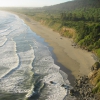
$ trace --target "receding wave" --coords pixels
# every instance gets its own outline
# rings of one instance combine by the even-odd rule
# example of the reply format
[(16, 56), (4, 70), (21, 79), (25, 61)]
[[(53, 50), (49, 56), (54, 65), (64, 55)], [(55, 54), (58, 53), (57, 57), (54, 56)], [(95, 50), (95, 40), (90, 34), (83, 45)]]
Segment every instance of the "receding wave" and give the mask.
[(6, 36), (2, 36), (1, 38), (0, 36), (0, 46), (3, 46), (7, 40)]
[(1, 55), (0, 60), (0, 66), (3, 66), (1, 67), (0, 68), (0, 78), (4, 77), (5, 75), (9, 73), (12, 69), (16, 68), (19, 64), (19, 59), (16, 53), (16, 45), (14, 41), (8, 41), (4, 46), (0, 48), (0, 57)]

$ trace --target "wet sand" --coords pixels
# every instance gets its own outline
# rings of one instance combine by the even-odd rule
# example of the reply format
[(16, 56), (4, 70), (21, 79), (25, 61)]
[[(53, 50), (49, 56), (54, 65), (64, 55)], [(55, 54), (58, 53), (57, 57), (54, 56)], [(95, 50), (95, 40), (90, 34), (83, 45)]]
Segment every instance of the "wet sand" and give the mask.
[(75, 79), (78, 75), (88, 75), (90, 71), (91, 67), (94, 63), (95, 61), (93, 57), (94, 55), (90, 52), (85, 51), (87, 50), (83, 50), (79, 48), (76, 48), (71, 45), (72, 43), (72, 39), (66, 38), (61, 36), (59, 33), (55, 32), (51, 29), (47, 27), (42, 25), (38, 22), (34, 21), (33, 19), (28, 16), (21, 14), (17, 14), (20, 18), (24, 20), (24, 21), (31, 29), (31, 30), (43, 38), (44, 38), (45, 42), (47, 42), (53, 49), (53, 51), (57, 58), (57, 62), (62, 66), (67, 67), (64, 69), (63, 70), (69, 69), (69, 74), (66, 72), (69, 76), (70, 74), (74, 75)]

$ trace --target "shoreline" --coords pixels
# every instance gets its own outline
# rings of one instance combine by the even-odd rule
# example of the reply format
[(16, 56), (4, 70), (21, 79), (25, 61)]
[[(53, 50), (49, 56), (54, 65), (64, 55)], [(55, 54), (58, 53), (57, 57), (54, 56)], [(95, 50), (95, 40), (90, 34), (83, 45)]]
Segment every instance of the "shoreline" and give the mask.
[(35, 21), (31, 18), (30, 17), (23, 14), (17, 14), (19, 13), (10, 12), (13, 13), (19, 16), (31, 29), (31, 30), (44, 39), (44, 42), (48, 43), (48, 47), (52, 48), (51, 52), (55, 54), (52, 54), (54, 58), (56, 64), (60, 66), (60, 69), (67, 73), (68, 74), (68, 78), (71, 84), (72, 84), (74, 80), (72, 80), (78, 77), (78, 75), (88, 75), (89, 71), (90, 73), (91, 66), (95, 63), (95, 59), (92, 56), (94, 55), (90, 52), (88, 52), (79, 48), (75, 48), (72, 46), (71, 45), (71, 40), (68, 38), (62, 37), (59, 33), (55, 32), (51, 29), (47, 27), (42, 25), (38, 22)]
[[(70, 70), (64, 66), (59, 62), (58, 63), (57, 58), (53, 51), (53, 47), (49, 46), (49, 44), (47, 42), (43, 41), (45, 44), (49, 49), (52, 55), (53, 60), (54, 58), (54, 63), (60, 67), (60, 71), (61, 70), (67, 74), (68, 75), (68, 79), (72, 87), (73, 86), (74, 86), (75, 77), (72, 75)], [(40, 36), (40, 38), (41, 38), (41, 37)]]

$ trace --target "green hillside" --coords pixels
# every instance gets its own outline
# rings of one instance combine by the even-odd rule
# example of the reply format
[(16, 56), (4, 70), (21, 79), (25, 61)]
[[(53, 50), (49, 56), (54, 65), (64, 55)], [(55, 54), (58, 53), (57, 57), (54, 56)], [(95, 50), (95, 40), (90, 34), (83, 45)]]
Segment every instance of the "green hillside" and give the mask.
[(44, 7), (43, 9), (48, 10), (54, 10), (65, 11), (74, 10), (75, 9), (87, 7), (86, 8), (94, 7), (98, 8), (96, 7), (100, 7), (100, 0), (74, 0), (60, 4), (54, 5), (48, 7)]

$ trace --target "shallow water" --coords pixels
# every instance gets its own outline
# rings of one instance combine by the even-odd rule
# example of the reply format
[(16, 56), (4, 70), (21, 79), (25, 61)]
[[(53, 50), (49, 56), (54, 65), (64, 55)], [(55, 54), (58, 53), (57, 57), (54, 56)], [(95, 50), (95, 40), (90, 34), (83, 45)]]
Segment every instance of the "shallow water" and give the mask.
[[(34, 33), (19, 17), (13, 14), (6, 12), (0, 11), (0, 100), (27, 100), (25, 99), (34, 100), (64, 100), (66, 97), (66, 100), (70, 100), (71, 97), (68, 96), (69, 90), (67, 89), (71, 88), (69, 81), (67, 78), (68, 76), (67, 74), (60, 70), (60, 66), (56, 65), (54, 62), (54, 60), (51, 53), (49, 49), (45, 44), (46, 43), (41, 42), (41, 38)], [(66, 85), (66, 89), (60, 85), (64, 84)], [(51, 85), (50, 81), (54, 82)]]

